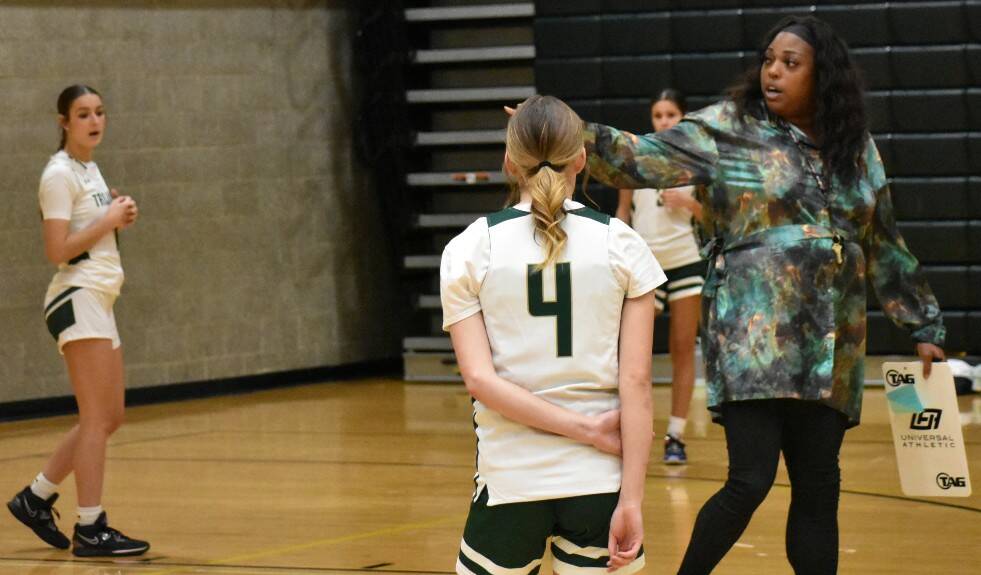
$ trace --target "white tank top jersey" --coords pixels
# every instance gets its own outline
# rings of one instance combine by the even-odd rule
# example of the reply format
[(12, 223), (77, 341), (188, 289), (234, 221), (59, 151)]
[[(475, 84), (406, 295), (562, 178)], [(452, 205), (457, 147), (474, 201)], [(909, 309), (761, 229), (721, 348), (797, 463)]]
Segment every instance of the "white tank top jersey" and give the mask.
[[(673, 269), (694, 263), (700, 260), (699, 251), (692, 224), (692, 214), (684, 209), (674, 209), (664, 206), (661, 201), (661, 190), (647, 188), (634, 190), (632, 202), (633, 204), (632, 219), (633, 228), (640, 234), (665, 270)], [(693, 196), (694, 186), (683, 186), (674, 189)]]
[[(664, 273), (640, 236), (625, 223), (566, 199), (566, 216), (560, 224), (569, 237), (558, 263), (538, 272), (534, 266), (544, 260), (544, 250), (535, 236), (529, 203), (520, 204), (477, 220), (447, 245), (442, 256), (440, 278), (444, 328), (482, 311), (496, 372), (503, 378), (525, 388), (547, 401), (581, 413), (596, 414), (619, 407), (618, 384), (618, 346), (623, 299), (645, 295), (666, 280)], [(477, 442), (476, 497), (484, 487), (488, 488), (488, 505), (559, 498), (618, 491), (621, 480), (621, 457), (602, 453), (591, 446), (512, 422), (475, 400), (474, 419)]]
[[(108, 187), (95, 163), (76, 160), (62, 150), (52, 156), (42, 174), (39, 190), (40, 207), (43, 219), (62, 219), (70, 221), (69, 229), (72, 234), (87, 227), (105, 215), (112, 200)], [(94, 289), (118, 296), (124, 277), (115, 234), (109, 233), (100, 238), (88, 251), (69, 262), (61, 263), (48, 288), (47, 301), (68, 287), (75, 286)]]

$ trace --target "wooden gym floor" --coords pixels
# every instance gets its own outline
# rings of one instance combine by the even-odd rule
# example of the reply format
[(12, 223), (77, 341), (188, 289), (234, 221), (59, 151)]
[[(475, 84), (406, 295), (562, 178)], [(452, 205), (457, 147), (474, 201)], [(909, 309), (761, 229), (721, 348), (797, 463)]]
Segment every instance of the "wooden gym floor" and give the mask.
[[(151, 540), (152, 550), (143, 558), (124, 560), (75, 560), (68, 552), (48, 548), (0, 508), (0, 575), (329, 574), (451, 574), (472, 488), (474, 445), (469, 399), (462, 385), (405, 384), (395, 380), (368, 380), (299, 387), (251, 394), (141, 407), (129, 410), (127, 424), (112, 438), (104, 502), (113, 525), (134, 536)], [(977, 574), (981, 559), (981, 397), (963, 397), (960, 402), (975, 494), (969, 498), (911, 500), (901, 495), (882, 390), (868, 390), (862, 425), (847, 434), (842, 454), (841, 545), (840, 574)], [(668, 468), (660, 463), (661, 445), (656, 440), (648, 475), (645, 513), (648, 574), (671, 574), (677, 569), (699, 507), (723, 482), (727, 465), (721, 428), (708, 422), (701, 390), (697, 390), (688, 430), (689, 466)], [(783, 468), (776, 484), (740, 541), (715, 572), (729, 574), (791, 574), (782, 546), (789, 492)], [(73, 417), (58, 417), (0, 424), (0, 488), (4, 501), (32, 479)], [(70, 534), (76, 508), (71, 477), (62, 489), (60, 527)], [(664, 433), (670, 389), (661, 385), (654, 388), (657, 434)]]

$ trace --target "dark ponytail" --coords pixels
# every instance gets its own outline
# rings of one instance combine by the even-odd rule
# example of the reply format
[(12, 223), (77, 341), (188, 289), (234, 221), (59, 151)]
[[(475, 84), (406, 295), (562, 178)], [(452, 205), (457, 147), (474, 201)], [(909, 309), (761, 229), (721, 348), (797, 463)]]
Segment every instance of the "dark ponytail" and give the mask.
[[(72, 103), (78, 98), (87, 94), (93, 94), (101, 98), (101, 94), (90, 86), (79, 84), (66, 87), (60, 94), (57, 101), (57, 108), (58, 114), (65, 118), (66, 121), (69, 120), (69, 115)], [(61, 134), (59, 150), (65, 149), (66, 139), (64, 127), (61, 127)]]

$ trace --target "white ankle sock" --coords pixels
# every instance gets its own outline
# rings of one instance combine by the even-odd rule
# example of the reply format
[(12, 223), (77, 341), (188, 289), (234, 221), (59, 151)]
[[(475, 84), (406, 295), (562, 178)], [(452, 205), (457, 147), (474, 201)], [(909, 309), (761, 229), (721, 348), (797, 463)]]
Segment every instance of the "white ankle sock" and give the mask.
[(104, 510), (102, 505), (91, 507), (78, 507), (79, 525), (86, 526), (94, 524)]
[(37, 496), (45, 500), (49, 499), (57, 490), (57, 485), (49, 481), (41, 471), (33, 481), (30, 487), (31, 491)]
[(682, 418), (674, 416), (670, 416), (667, 430), (667, 434), (679, 439), (683, 437), (686, 425), (686, 418)]

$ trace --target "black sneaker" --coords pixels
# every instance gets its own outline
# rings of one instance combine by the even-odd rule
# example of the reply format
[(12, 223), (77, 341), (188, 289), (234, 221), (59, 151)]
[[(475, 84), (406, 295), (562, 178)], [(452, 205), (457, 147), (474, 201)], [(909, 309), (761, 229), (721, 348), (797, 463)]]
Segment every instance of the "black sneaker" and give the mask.
[(76, 556), (82, 557), (105, 556), (127, 556), (144, 554), (150, 547), (148, 542), (130, 538), (115, 529), (108, 526), (106, 513), (102, 512), (94, 524), (85, 526), (75, 524), (72, 553)]
[(685, 444), (679, 439), (671, 435), (665, 435), (664, 452), (663, 462), (668, 465), (682, 465), (687, 463), (687, 456), (685, 450)]
[(59, 495), (54, 493), (49, 499), (45, 500), (34, 494), (28, 485), (7, 503), (8, 510), (22, 523), (32, 529), (35, 534), (47, 544), (60, 549), (67, 549), (69, 545), (69, 540), (58, 528), (54, 520), (53, 515), (61, 517), (53, 507)]

